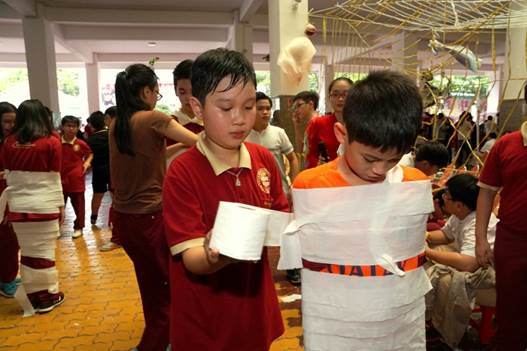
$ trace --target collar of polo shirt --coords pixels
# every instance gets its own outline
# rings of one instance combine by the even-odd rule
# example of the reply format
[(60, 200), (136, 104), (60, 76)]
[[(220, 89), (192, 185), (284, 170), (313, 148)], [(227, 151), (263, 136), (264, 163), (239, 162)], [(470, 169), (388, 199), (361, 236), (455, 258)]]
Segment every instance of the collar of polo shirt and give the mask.
[[(228, 165), (219, 159), (205, 143), (206, 136), (205, 132), (200, 133), (196, 146), (198, 150), (205, 156), (211, 165), (213, 169), (216, 176), (217, 176), (232, 168)], [(251, 158), (249, 153), (244, 143), (242, 143), (240, 147), (240, 157), (239, 168), (246, 168), (251, 169)]]

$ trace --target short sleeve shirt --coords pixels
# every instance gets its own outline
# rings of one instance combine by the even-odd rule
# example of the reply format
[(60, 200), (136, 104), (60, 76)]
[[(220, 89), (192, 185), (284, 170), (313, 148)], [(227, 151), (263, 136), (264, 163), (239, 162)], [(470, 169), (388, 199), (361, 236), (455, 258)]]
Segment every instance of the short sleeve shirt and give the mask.
[[(1, 150), (3, 163), (3, 169), (22, 171), (41, 172), (60, 172), (62, 163), (62, 150), (60, 140), (54, 136), (42, 137), (34, 141), (27, 144), (20, 144), (17, 140), (15, 135), (10, 135), (5, 139), (4, 144)], [(21, 213), (13, 213), (9, 212), (8, 217), (9, 221), (41, 221), (57, 219), (59, 214), (43, 214)]]
[(310, 120), (306, 129), (306, 136), (308, 148), (306, 157), (307, 167), (305, 168), (312, 168), (317, 166), (319, 162), (319, 148), (320, 142), (324, 144), (327, 150), (329, 160), (334, 160), (337, 156), (337, 150), (340, 145), (334, 133), (334, 125), (337, 121), (335, 114), (329, 114), (321, 116), (314, 117)]
[(498, 215), (500, 222), (500, 226), (504, 226), (509, 230), (514, 232), (527, 233), (527, 126), (527, 122), (524, 122), (521, 130), (507, 134), (498, 139), (490, 151), (479, 178), (478, 186), (497, 190), (501, 188), (500, 197), (500, 205)]
[(61, 138), (62, 146), (62, 161), (61, 178), (64, 192), (84, 192), (85, 188), (85, 177), (83, 165), (84, 162), (92, 152), (88, 145), (83, 141), (75, 137), (70, 143)]
[[(280, 176), (273, 157), (263, 146), (249, 143), (242, 144), (239, 169), (220, 166), (203, 142), (206, 136), (202, 134), (197, 144), (172, 162), (166, 176), (163, 192), (163, 214), (167, 239), (173, 255), (170, 265), (171, 307), (171, 322), (170, 341), (174, 350), (227, 350), (231, 351), (268, 350), (271, 343), (284, 331), (265, 247), (261, 260), (255, 263), (243, 261), (229, 265), (212, 274), (204, 275), (195, 275), (186, 270), (180, 253), (189, 248), (203, 246), (204, 237), (212, 229), (220, 201), (238, 202), (281, 211), (288, 211), (288, 203), (281, 187)], [(240, 186), (236, 186), (236, 177), (238, 173)]]
[(94, 133), (89, 137), (87, 142), (89, 146), (93, 153), (92, 167), (95, 171), (95, 169), (105, 171), (109, 169), (109, 149), (108, 130), (104, 129)]
[(283, 156), (293, 152), (293, 146), (288, 137), (284, 129), (270, 125), (267, 128), (260, 132), (252, 130), (245, 141), (258, 144), (268, 149), (273, 155), (278, 165), (281, 176), (283, 189), (287, 192), (289, 185), (284, 163)]
[[(462, 220), (453, 215), (449, 218), (443, 228), (441, 229), (447, 238), (454, 241), (456, 251), (462, 254), (475, 257), (475, 246), (476, 240), (475, 236), (476, 220), (476, 212), (474, 211)], [(491, 247), (493, 247), (495, 236), (496, 226), (498, 221), (496, 217), (492, 214), (489, 222), (487, 238)]]
[(118, 149), (114, 134), (116, 119), (111, 120), (109, 135), (110, 155), (110, 168), (111, 182), (114, 189), (113, 201), (112, 205), (114, 209), (123, 213), (136, 214), (142, 214), (153, 213), (161, 210), (161, 194), (166, 165), (166, 148), (164, 134), (172, 118), (164, 113), (157, 111), (138, 111), (132, 115), (130, 120), (131, 138), (135, 154), (134, 156), (122, 153)]

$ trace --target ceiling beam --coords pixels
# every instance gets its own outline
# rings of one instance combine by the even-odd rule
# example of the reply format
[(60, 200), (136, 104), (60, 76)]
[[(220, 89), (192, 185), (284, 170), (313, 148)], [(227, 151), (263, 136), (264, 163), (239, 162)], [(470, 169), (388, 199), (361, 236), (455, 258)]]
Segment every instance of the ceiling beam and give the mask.
[(66, 49), (83, 62), (90, 64), (94, 62), (94, 57), (93, 52), (90, 51), (73, 44), (66, 39), (65, 38), (62, 31), (61, 26), (55, 24), (54, 27), (55, 40), (59, 43)]
[(21, 15), (25, 17), (35, 17), (37, 14), (35, 0), (5, 0), (3, 1), (7, 4)]
[(143, 25), (156, 26), (170, 25), (177, 26), (190, 26), (227, 27), (233, 24), (233, 13), (227, 12), (203, 12), (181, 11), (155, 11), (133, 10), (107, 9), (102, 10), (89, 8), (59, 8), (45, 7), (45, 17), (49, 20), (57, 23), (66, 24), (97, 24), (102, 23), (120, 25), (127, 24), (133, 26), (139, 26)]
[(170, 41), (210, 41), (223, 42), (228, 39), (228, 29), (198, 28), (151, 27), (140, 27), (134, 26), (120, 27), (108, 25), (93, 26), (85, 25), (66, 25), (61, 25), (63, 35), (66, 40), (121, 40), (125, 41), (132, 40), (159, 41), (163, 40)]
[(240, 7), (239, 14), (239, 22), (246, 22), (250, 21), (253, 16), (259, 9), (262, 5), (264, 1), (265, 0), (244, 0), (241, 5)]

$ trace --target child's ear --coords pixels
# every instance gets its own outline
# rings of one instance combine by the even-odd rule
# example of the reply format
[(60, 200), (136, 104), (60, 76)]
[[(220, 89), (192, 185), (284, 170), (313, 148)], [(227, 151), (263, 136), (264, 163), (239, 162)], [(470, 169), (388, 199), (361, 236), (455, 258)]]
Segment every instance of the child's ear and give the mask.
[(193, 96), (192, 95), (189, 99), (189, 103), (195, 116), (201, 119), (203, 119), (203, 107), (201, 103), (198, 99)]
[(347, 131), (346, 127), (340, 122), (336, 122), (334, 125), (334, 132), (337, 139), (340, 144), (348, 145)]

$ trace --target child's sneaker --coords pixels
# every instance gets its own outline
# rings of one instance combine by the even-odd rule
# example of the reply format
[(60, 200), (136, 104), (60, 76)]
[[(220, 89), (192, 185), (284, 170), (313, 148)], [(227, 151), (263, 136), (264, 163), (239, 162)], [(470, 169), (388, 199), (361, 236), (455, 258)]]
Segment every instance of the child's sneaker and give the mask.
[(0, 290), (0, 295), (4, 296), (5, 297), (10, 298), (14, 297), (15, 294), (18, 286), (16, 280), (16, 279), (8, 283), (1, 283)]
[(72, 238), (75, 239), (80, 237), (84, 234), (83, 233), (81, 229), (77, 229), (73, 231)]
[(96, 215), (91, 215), (90, 217), (90, 221), (91, 225), (95, 225), (97, 221), (98, 216)]
[(53, 297), (46, 301), (40, 301), (36, 306), (34, 305), (35, 312), (40, 314), (47, 313), (51, 311), (56, 307), (60, 305), (64, 302), (64, 294), (61, 292), (52, 295)]

